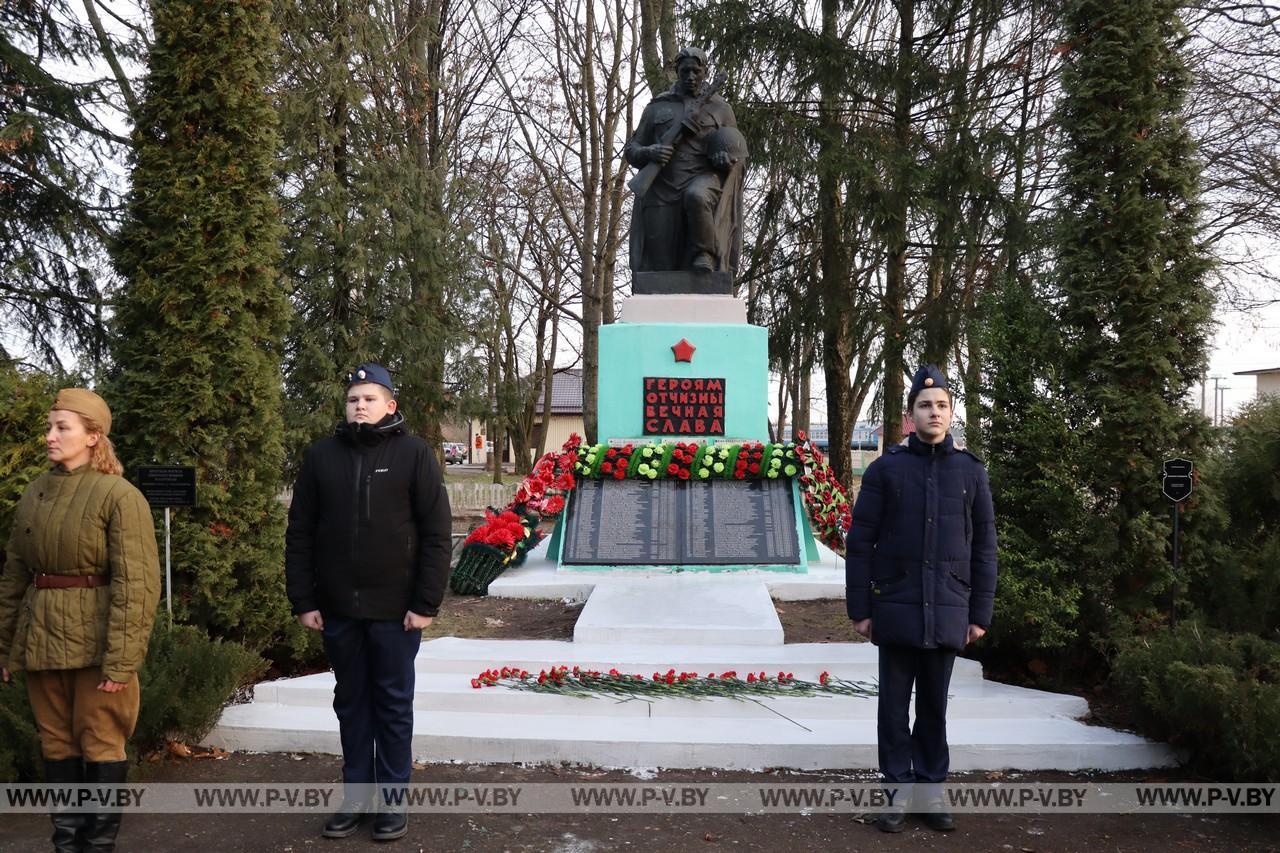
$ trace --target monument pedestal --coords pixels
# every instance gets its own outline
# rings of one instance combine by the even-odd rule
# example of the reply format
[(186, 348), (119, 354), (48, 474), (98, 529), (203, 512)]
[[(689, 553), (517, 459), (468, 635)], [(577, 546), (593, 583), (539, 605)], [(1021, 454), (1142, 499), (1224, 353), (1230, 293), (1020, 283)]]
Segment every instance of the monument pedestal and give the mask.
[(702, 273), (680, 270), (669, 271), (632, 271), (632, 289), (634, 294), (657, 294), (661, 295), (684, 294), (714, 294), (730, 296), (733, 292), (733, 280), (730, 272), (716, 272)]
[(745, 302), (737, 297), (722, 295), (677, 294), (664, 296), (654, 295), (633, 295), (623, 301), (619, 317), (621, 322), (627, 324), (654, 323), (669, 323), (675, 318), (681, 318), (683, 322), (699, 324), (710, 323), (744, 325), (748, 322)]
[[(763, 327), (741, 324), (675, 322), (653, 323), (626, 323), (605, 325), (599, 329), (598, 430), (599, 440), (643, 437), (648, 440), (768, 440), (768, 331)], [(685, 405), (685, 398), (662, 397), (663, 390), (646, 389), (646, 380), (720, 380), (723, 391), (723, 413), (708, 412), (708, 420), (719, 420), (719, 431), (678, 431), (684, 416), (672, 417), (669, 405)], [(681, 319), (672, 307), (668, 313), (670, 321)], [(669, 419), (675, 428), (664, 432), (661, 427)], [(646, 429), (646, 423), (658, 420), (657, 429)], [(683, 353), (689, 360), (677, 360)]]
[(778, 646), (784, 642), (783, 630), (766, 585), (758, 577), (739, 579), (711, 577), (704, 574), (680, 574), (671, 576), (639, 578), (623, 582), (599, 584), (583, 608), (574, 626), (574, 643), (611, 643)]

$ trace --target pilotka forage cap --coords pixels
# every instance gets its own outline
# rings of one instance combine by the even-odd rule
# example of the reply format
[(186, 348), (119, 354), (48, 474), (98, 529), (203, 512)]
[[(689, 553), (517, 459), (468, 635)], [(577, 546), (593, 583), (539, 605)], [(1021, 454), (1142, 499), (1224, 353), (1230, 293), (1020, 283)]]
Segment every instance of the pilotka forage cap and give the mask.
[(68, 388), (58, 391), (50, 410), (71, 411), (89, 419), (100, 426), (104, 435), (109, 435), (112, 421), (111, 411), (105, 401), (91, 390), (80, 388)]
[(948, 385), (945, 377), (939, 368), (932, 363), (919, 367), (914, 376), (910, 390), (908, 395), (916, 395), (923, 390), (934, 388), (948, 389)]
[(372, 362), (360, 364), (347, 378), (347, 388), (364, 383), (371, 383), (380, 385), (386, 388), (394, 395), (395, 389), (389, 371), (379, 364)]

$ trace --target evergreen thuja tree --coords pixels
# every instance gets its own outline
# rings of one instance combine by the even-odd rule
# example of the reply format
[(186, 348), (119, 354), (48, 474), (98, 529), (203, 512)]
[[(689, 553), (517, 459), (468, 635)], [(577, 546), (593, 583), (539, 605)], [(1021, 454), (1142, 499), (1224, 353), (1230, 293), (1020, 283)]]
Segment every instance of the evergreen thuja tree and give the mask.
[(163, 0), (153, 3), (154, 33), (145, 92), (137, 117), (127, 219), (116, 248), (118, 268), (125, 281), (114, 320), (113, 369), (108, 395), (118, 415), (113, 435), (128, 468), (151, 462), (190, 464), (197, 468), (198, 507), (174, 512), (175, 617), (262, 648), (291, 622), (282, 582), (284, 507), (279, 501), (283, 467), (280, 351), (288, 307), (278, 272), (280, 224), (272, 185), (277, 123), (267, 95), (274, 37), (267, 0)]
[[(1062, 346), (1046, 287), (1027, 275), (1007, 272), (983, 298), (979, 332), (983, 354), (984, 395), (990, 402), (983, 428), (992, 438), (986, 458), (995, 505), (1000, 553), (1000, 582), (990, 640), (1003, 654), (1033, 656), (1074, 646), (1080, 638), (1078, 617), (1082, 588), (1077, 556), (1089, 528), (1076, 476), (1082, 447), (1064, 421), (1056, 360)], [(1061, 666), (1072, 666), (1072, 655), (1056, 657)]]
[(1062, 76), (1063, 189), (1057, 238), (1065, 397), (1070, 424), (1081, 445), (1079, 480), (1093, 519), (1079, 558), (1084, 594), (1081, 615), (1084, 629), (1099, 632), (1161, 617), (1170, 593), (1170, 504), (1161, 496), (1159, 476), (1162, 460), (1174, 455), (1203, 458), (1205, 420), (1189, 405), (1188, 390), (1204, 374), (1213, 300), (1205, 282), (1209, 263), (1197, 245), (1199, 168), (1181, 115), (1191, 77), (1179, 53), (1187, 36), (1172, 0), (1068, 0), (1063, 12), (1068, 51)]

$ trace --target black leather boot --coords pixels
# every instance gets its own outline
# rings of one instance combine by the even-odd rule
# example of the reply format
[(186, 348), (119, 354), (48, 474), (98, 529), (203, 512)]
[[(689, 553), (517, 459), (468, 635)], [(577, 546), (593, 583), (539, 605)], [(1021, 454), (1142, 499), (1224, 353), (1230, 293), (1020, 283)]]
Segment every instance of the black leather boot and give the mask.
[(343, 804), (338, 811), (331, 815), (324, 824), (322, 835), (327, 838), (345, 838), (354, 834), (365, 820), (369, 813), (368, 804), (364, 801), (348, 799)]
[(380, 810), (375, 819), (372, 837), (374, 841), (388, 841), (398, 839), (407, 834), (407, 814), (404, 805), (389, 805)]
[[(82, 812), (74, 812), (55, 807), (51, 811), (50, 815), (54, 830), (51, 838), (55, 853), (79, 853), (81, 846), (80, 836), (88, 821), (90, 816)], [(54, 760), (45, 759), (45, 782), (59, 784), (77, 784), (84, 781), (84, 769), (81, 757), (77, 757)]]
[[(115, 843), (123, 815), (119, 812), (100, 812), (91, 815), (89, 821), (82, 834), (83, 844), (81, 850), (94, 853), (109, 853), (115, 849)], [(85, 762), (85, 782), (103, 785), (121, 785), (127, 781), (128, 769), (129, 764), (127, 760), (107, 762)]]

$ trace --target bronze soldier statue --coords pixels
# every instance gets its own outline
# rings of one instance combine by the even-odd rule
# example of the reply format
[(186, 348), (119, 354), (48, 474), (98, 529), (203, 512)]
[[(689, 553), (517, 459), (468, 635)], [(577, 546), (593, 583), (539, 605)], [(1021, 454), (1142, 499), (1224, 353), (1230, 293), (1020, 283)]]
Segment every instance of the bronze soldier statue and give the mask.
[[(668, 271), (734, 274), (742, 247), (742, 182), (747, 151), (731, 106), (706, 83), (707, 54), (697, 47), (685, 47), (676, 57), (677, 82), (671, 90), (656, 97), (644, 110), (638, 128), (624, 150), (626, 161), (641, 171), (631, 185), (636, 192), (630, 239), (630, 265), (633, 272)], [(653, 163), (650, 174), (642, 170)]]

